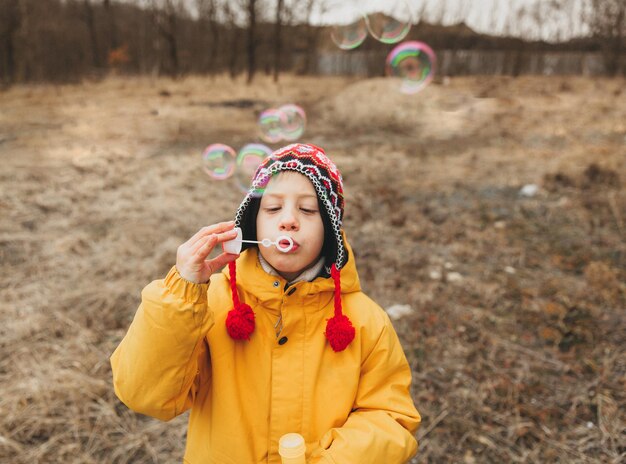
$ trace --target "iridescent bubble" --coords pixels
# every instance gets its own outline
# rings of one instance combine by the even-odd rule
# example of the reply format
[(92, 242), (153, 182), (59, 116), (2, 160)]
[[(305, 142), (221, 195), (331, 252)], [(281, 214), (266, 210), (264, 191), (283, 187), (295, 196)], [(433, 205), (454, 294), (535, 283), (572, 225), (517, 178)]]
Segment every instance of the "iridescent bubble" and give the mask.
[(300, 138), (304, 132), (306, 121), (306, 115), (304, 110), (296, 104), (287, 104), (280, 107), (277, 109), (284, 114), (283, 139), (287, 141), (294, 141)]
[(373, 37), (381, 42), (388, 44), (398, 43), (406, 37), (412, 25), (412, 15), (410, 6), (406, 0), (389, 0), (382, 2), (365, 2), (362, 8), (365, 8), (367, 29)]
[(232, 176), (235, 170), (236, 153), (234, 149), (226, 145), (217, 143), (219, 144), (210, 144), (204, 151), (202, 155), (202, 162), (204, 171), (212, 178), (216, 180), (224, 180)]
[(389, 54), (386, 60), (386, 70), (388, 75), (402, 79), (401, 91), (410, 94), (416, 93), (426, 87), (432, 80), (434, 76), (434, 69), (436, 61), (436, 57), (433, 51), (427, 44), (417, 41), (408, 41), (400, 44), (393, 49)]
[(350, 50), (356, 48), (361, 45), (367, 36), (367, 26), (364, 18), (362, 18), (350, 24), (333, 25), (331, 29), (331, 38), (336, 45), (343, 50)]
[(264, 159), (271, 155), (272, 151), (270, 148), (265, 145), (256, 143), (250, 143), (241, 148), (238, 153), (236, 159), (236, 165), (235, 180), (238, 187), (242, 192), (247, 192), (250, 187), (253, 177), (258, 167)]
[(332, 15), (331, 34), (331, 38), (338, 47), (343, 50), (350, 50), (359, 46), (367, 38), (367, 28), (366, 19), (359, 5), (359, 1), (347, 1), (333, 1), (328, 4), (328, 14)]
[(269, 109), (264, 111), (260, 115), (258, 121), (259, 127), (261, 134), (261, 138), (268, 143), (276, 143), (283, 139), (283, 129), (286, 122), (284, 113), (274, 108)]

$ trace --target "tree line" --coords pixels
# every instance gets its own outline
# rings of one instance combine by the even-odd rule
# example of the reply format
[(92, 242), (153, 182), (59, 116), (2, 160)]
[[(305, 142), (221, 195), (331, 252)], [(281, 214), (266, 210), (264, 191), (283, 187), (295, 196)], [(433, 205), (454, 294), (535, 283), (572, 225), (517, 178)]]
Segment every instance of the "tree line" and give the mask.
[[(5, 85), (37, 81), (69, 82), (113, 72), (166, 75), (174, 77), (190, 74), (207, 74), (228, 73), (234, 77), (244, 73), (250, 82), (259, 71), (277, 78), (284, 71), (306, 74), (315, 72), (318, 54), (337, 48), (331, 43), (329, 27), (312, 25), (313, 12), (325, 9), (325, 0), (133, 0), (122, 1), (100, 0), (0, 0), (0, 82)], [(552, 42), (479, 34), (473, 31), (461, 21), (451, 26), (441, 26), (447, 12), (442, 7), (438, 17), (422, 20), (412, 28), (407, 40), (427, 40), (435, 50), (490, 49), (521, 51), (536, 50), (577, 50), (600, 51), (604, 54), (609, 74), (626, 73), (620, 63), (626, 48), (626, 0), (588, 0), (582, 13), (589, 32), (588, 37)], [(531, 18), (540, 30), (553, 14), (567, 12), (574, 0), (551, 0), (547, 10), (543, 1), (541, 11), (522, 10), (511, 21)], [(359, 49), (379, 54), (392, 46), (368, 39)], [(384, 71), (380, 68), (372, 70), (374, 74)]]

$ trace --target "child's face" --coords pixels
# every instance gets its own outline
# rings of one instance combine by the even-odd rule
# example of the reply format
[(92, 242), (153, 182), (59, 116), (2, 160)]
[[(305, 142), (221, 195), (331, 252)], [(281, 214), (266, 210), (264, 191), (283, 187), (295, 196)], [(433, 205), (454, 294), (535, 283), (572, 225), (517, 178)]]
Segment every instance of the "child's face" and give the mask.
[(271, 178), (261, 199), (259, 210), (256, 220), (257, 240), (268, 238), (274, 241), (278, 236), (286, 235), (292, 238), (295, 245), (289, 253), (283, 253), (273, 246), (267, 248), (260, 246), (259, 250), (264, 259), (286, 279), (291, 280), (318, 261), (324, 243), (324, 227), (322, 217), (318, 207), (317, 197), (313, 184), (302, 174), (292, 171), (283, 171)]

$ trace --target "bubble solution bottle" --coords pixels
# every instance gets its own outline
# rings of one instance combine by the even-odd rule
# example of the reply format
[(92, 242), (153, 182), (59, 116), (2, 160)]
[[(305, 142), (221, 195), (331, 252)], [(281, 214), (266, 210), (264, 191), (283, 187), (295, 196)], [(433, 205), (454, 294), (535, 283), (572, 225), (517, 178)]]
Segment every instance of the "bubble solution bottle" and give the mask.
[(282, 459), (282, 464), (306, 464), (305, 454), (306, 450), (306, 447), (304, 439), (300, 434), (294, 433), (289, 433), (282, 436), (279, 440), (279, 454)]

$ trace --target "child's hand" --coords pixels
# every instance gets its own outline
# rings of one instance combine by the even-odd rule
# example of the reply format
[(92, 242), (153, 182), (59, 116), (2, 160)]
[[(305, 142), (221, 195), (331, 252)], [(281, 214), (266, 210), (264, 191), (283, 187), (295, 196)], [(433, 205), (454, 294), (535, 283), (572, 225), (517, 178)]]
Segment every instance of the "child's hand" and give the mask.
[(217, 243), (221, 243), (236, 238), (237, 233), (234, 229), (235, 225), (234, 221), (230, 221), (208, 226), (201, 229), (186, 242), (178, 247), (177, 252), (176, 267), (179, 273), (185, 280), (196, 283), (204, 283), (208, 282), (211, 275), (230, 262), (234, 260), (240, 255), (223, 253), (214, 259), (206, 260), (207, 257), (211, 252)]

